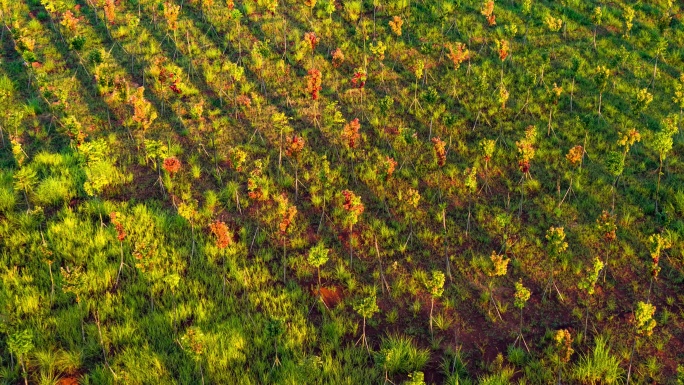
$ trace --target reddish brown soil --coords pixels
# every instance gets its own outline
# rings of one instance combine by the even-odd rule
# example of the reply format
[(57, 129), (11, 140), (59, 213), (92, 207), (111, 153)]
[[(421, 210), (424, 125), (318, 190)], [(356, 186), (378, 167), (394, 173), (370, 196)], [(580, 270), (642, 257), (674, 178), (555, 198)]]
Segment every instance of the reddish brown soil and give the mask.
[(64, 377), (59, 380), (58, 385), (77, 385), (79, 384), (78, 379), (77, 377)]

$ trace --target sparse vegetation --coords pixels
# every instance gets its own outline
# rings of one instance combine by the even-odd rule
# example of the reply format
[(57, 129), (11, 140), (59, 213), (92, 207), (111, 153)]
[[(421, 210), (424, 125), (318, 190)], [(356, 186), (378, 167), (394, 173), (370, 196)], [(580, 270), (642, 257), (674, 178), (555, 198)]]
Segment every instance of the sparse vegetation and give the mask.
[(683, 383), (684, 379), (684, 177), (682, 119), (684, 97), (682, 5), (674, 1), (412, 0), (4, 0), (0, 6), (0, 384), (551, 384)]

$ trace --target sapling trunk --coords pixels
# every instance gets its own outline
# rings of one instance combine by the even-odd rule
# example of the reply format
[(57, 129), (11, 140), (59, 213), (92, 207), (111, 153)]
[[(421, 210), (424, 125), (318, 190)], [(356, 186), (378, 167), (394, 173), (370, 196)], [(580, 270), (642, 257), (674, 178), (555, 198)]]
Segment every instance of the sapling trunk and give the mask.
[(318, 228), (317, 233), (318, 235), (322, 229), (324, 220), (325, 212), (325, 195), (323, 198), (322, 210), (321, 217)]
[(650, 300), (653, 287), (655, 279), (655, 277), (653, 276), (651, 276), (647, 297), (647, 303), (648, 303), (652, 302)]
[(317, 270), (318, 286), (318, 292), (320, 295), (321, 285), (320, 267), (320, 266), (317, 266)]
[(655, 81), (657, 70), (658, 58), (657, 54), (655, 60), (655, 61), (653, 74), (651, 83), (651, 87), (654, 87), (655, 85)]
[(287, 264), (286, 255), (286, 246), (285, 239), (283, 239), (283, 283), (286, 283), (286, 262)]
[[(521, 191), (521, 195), (519, 207), (519, 217), (521, 217), (524, 198), (524, 184), (521, 183), (520, 189)], [(524, 176), (523, 177), (524, 179)]]
[(25, 189), (23, 189), (23, 191), (27, 207), (27, 214), (30, 210), (30, 206), (27, 194), (27, 190)]
[(238, 192), (236, 188), (235, 193), (236, 205), (238, 210), (241, 215), (242, 213), (241, 208), (239, 200)]
[(468, 211), (467, 225), (466, 232), (466, 237), (468, 237), (470, 230), (471, 212), (471, 202), (469, 202)]
[[(80, 320), (81, 328), (82, 340), (84, 344), (86, 341), (85, 336), (84, 321), (84, 317), (81, 317)], [(82, 313), (82, 303), (84, 302), (79, 302), (79, 309)]]
[(274, 366), (280, 366), (281, 364), (278, 355), (278, 349), (277, 336), (274, 341), (275, 358), (274, 362)]
[(191, 260), (192, 262), (193, 258), (195, 250), (195, 243), (194, 228), (194, 224), (191, 220), (191, 236), (192, 240), (191, 255)]
[(222, 290), (222, 297), (226, 298), (225, 297), (226, 280), (227, 268), (227, 259), (225, 251), (225, 249), (222, 250), (224, 251), (222, 251), (224, 259), (223, 264), (223, 275), (222, 279), (223, 283)]
[(588, 326), (589, 310), (589, 303), (587, 302), (586, 308), (586, 312), (584, 325), (583, 338), (586, 338), (587, 330)]
[(572, 81), (570, 97), (570, 112), (573, 112), (573, 103), (574, 93), (575, 77), (573, 77)]
[(488, 287), (489, 294), (490, 296), (490, 300), (494, 307), (500, 320), (503, 322), (503, 320), (499, 310), (491, 288), (492, 283), (490, 283), (490, 285)]
[(631, 374), (633, 359), (634, 354), (637, 341), (637, 337), (635, 336), (630, 354), (627, 377), (626, 381), (626, 385), (629, 385), (631, 377)]
[(149, 289), (150, 307), (150, 312), (153, 314), (155, 305), (154, 304), (154, 300), (152, 291), (152, 287), (150, 284)]
[(283, 139), (283, 129), (284, 129), (281, 124), (280, 132), (279, 151), (279, 155), (278, 164), (279, 170), (282, 166), (282, 157)]
[(430, 332), (432, 336), (433, 334), (433, 317), (434, 301), (434, 297), (431, 297), (431, 301), (430, 316)]
[(573, 179), (572, 175), (570, 181), (568, 188), (561, 201), (559, 202), (558, 207), (559, 208), (560, 208), (565, 199), (572, 190), (572, 185)]
[(664, 157), (660, 156), (660, 160), (658, 172), (657, 188), (656, 193), (655, 206), (655, 210), (656, 214), (658, 212), (659, 196), (659, 190), (661, 179), (663, 162), (663, 158)]
[(453, 279), (452, 276), (450, 268), (450, 263), (448, 253), (448, 245), (447, 232), (445, 215), (446, 215), (445, 209), (444, 207), (442, 214), (443, 223), (444, 235), (444, 256), (446, 264), (446, 273), (447, 277), (451, 280)]
[(96, 325), (98, 330), (99, 339), (106, 367), (110, 370), (114, 377), (117, 378), (117, 377), (115, 373), (109, 364), (103, 340), (101, 329), (101, 325), (100, 321), (99, 314), (100, 313), (96, 312), (95, 317), (96, 321)]
[(23, 359), (20, 360), (21, 364), (23, 373), (24, 380), (24, 384), (27, 385), (28, 385), (28, 375), (25, 364), (25, 360)]
[(375, 246), (377, 258), (378, 259), (379, 271), (381, 282), (381, 288), (383, 293), (385, 293), (385, 288), (389, 294), (390, 290), (390, 289), (385, 277), (381, 260), (381, 258), (377, 241), (377, 236), (374, 236)]
[(51, 284), (51, 288), (50, 303), (52, 304), (54, 298), (54, 294), (55, 288), (52, 270), (51, 268), (52, 264), (52, 262), (50, 262), (48, 263), (50, 276)]
[(115, 286), (118, 287), (118, 284), (121, 274), (124, 264), (124, 257), (123, 246), (121, 241), (119, 241), (120, 247), (120, 264), (117, 275)]
[(353, 247), (352, 243), (353, 231), (353, 224), (350, 225), (349, 237), (349, 241), (350, 257), (350, 268), (351, 268), (353, 261)]

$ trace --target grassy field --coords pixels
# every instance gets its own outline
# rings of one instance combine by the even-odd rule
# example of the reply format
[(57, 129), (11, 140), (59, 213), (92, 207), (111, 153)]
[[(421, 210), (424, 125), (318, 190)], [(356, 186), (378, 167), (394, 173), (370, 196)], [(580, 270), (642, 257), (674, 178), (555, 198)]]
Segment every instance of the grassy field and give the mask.
[(0, 384), (25, 384), (684, 384), (684, 179), (682, 113), (684, 106), (684, 27), (680, 5), (672, 0), (631, 1), (557, 0), (0, 0)]

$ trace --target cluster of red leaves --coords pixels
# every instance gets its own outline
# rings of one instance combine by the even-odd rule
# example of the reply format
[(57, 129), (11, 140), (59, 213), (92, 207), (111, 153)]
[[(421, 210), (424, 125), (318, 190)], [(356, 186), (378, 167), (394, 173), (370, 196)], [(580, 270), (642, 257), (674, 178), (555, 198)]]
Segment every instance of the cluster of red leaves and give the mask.
[(285, 235), (293, 221), (296, 214), (297, 214), (297, 207), (293, 205), (288, 207), (285, 211), (282, 216), (281, 222), (279, 224), (280, 235)]
[(163, 84), (168, 83), (170, 88), (173, 92), (180, 95), (182, 91), (178, 88), (179, 79), (176, 74), (169, 71), (164, 68), (162, 68), (159, 75), (159, 81)]
[(213, 222), (209, 225), (211, 231), (216, 237), (216, 244), (220, 249), (224, 249), (232, 243), (227, 225), (223, 222), (218, 220)]
[(343, 53), (340, 48), (338, 48), (333, 52), (332, 57), (332, 63), (334, 67), (338, 67), (344, 62), (345, 58), (344, 54)]
[(296, 135), (292, 137), (288, 137), (287, 142), (286, 155), (296, 157), (303, 149), (305, 145), (305, 141), (303, 137)]
[(259, 181), (261, 181), (261, 170), (257, 168), (250, 173), (250, 178), (249, 176), (247, 184), (248, 190), (248, 197), (253, 200), (260, 201), (267, 199), (266, 195), (259, 184)]
[(355, 119), (346, 124), (343, 128), (342, 133), (342, 137), (346, 142), (349, 148), (355, 148), (360, 137), (359, 131), (360, 127), (359, 119), (355, 117)]
[(250, 108), (251, 106), (251, 100), (248, 96), (244, 95), (238, 95), (236, 98), (236, 102), (246, 108)]
[(652, 277), (656, 280), (661, 269), (659, 266), (659, 262), (660, 256), (659, 254), (651, 254), (652, 262), (652, 267), (651, 271)]
[(530, 168), (530, 162), (527, 160), (519, 160), (518, 164), (519, 166), (520, 171), (525, 174), (526, 174), (529, 172)]
[(227, 7), (230, 10), (234, 9), (234, 0), (228, 0), (226, 1)]
[(124, 240), (126, 236), (126, 234), (124, 231), (123, 225), (116, 219), (117, 215), (118, 214), (114, 211), (110, 213), (110, 219), (111, 221), (114, 225), (117, 232), (117, 238), (120, 242)]
[(367, 74), (365, 71), (361, 70), (357, 70), (354, 74), (351, 80), (352, 84), (358, 88), (362, 88), (364, 87), (367, 80)]
[(438, 137), (433, 137), (432, 139), (434, 151), (437, 158), (437, 162), (440, 167), (445, 165), (446, 163), (446, 151), (445, 149), (446, 145), (444, 141), (443, 141)]
[(503, 61), (509, 56), (510, 52), (510, 46), (508, 41), (503, 39), (500, 43), (498, 51), (499, 57), (501, 61)]
[(387, 171), (387, 176), (390, 177), (393, 173), (394, 172), (397, 165), (397, 162), (392, 158), (388, 156), (386, 158), (387, 168), (386, 173)]
[(315, 68), (308, 71), (307, 85), (306, 92), (311, 95), (313, 100), (317, 100), (319, 97), (319, 91), (322, 89), (321, 84), (321, 72)]
[(172, 176), (179, 171), (181, 167), (181, 163), (179, 159), (175, 157), (171, 156), (173, 157), (166, 158), (163, 163), (163, 168)]
[(448, 45), (449, 52), (448, 56), (454, 64), (456, 70), (459, 68), (461, 63), (469, 59), (470, 57), (470, 52), (466, 48), (465, 44), (461, 43), (455, 43), (455, 47), (451, 45)]
[(364, 205), (360, 201), (360, 200), (352, 191), (348, 190), (342, 190), (342, 194), (344, 198), (343, 207), (346, 210), (354, 214), (358, 217), (363, 213), (365, 209)]
[(304, 39), (308, 44), (311, 51), (314, 51), (317, 44), (318, 44), (319, 40), (319, 39), (314, 32), (308, 32), (304, 34)]
[(568, 153), (566, 154), (566, 158), (570, 163), (573, 167), (574, 166), (578, 165), (581, 161), (583, 157), (584, 151), (583, 147), (581, 145), (577, 145), (570, 149)]
[(496, 17), (494, 14), (494, 1), (492, 0), (488, 0), (490, 1), (487, 1), (482, 5), (481, 14), (486, 17), (486, 18), (490, 27), (496, 25)]
[(254, 180), (253, 178), (249, 178), (247, 183), (248, 189), (248, 196), (250, 199), (257, 200), (257, 201), (262, 200), (263, 196), (263, 193), (261, 189)]

